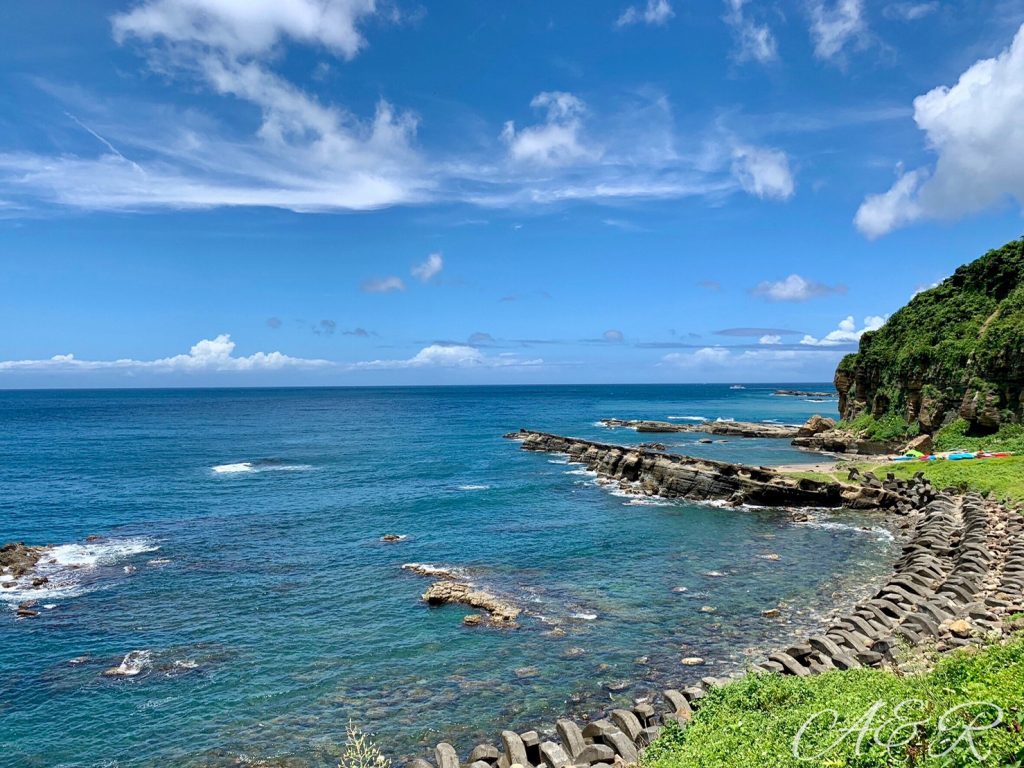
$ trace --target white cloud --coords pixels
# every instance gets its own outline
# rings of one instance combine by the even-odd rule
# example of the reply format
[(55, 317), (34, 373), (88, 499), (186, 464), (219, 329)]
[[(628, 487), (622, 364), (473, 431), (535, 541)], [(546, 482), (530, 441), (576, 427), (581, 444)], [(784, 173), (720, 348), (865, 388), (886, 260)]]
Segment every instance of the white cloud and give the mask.
[(754, 22), (746, 15), (745, 7), (750, 0), (725, 0), (728, 9), (724, 19), (733, 31), (737, 46), (736, 58), (740, 61), (754, 60), (764, 64), (778, 59), (777, 42), (768, 24)]
[(190, 89), (197, 82), (218, 95), (248, 102), (259, 109), (259, 123), (251, 133), (216, 125), (192, 112), (128, 105), (122, 110), (83, 104), (98, 120), (111, 122), (102, 132), (70, 117), (100, 142), (104, 154), (83, 157), (68, 154), (52, 157), (26, 153), (0, 153), (0, 175), (15, 189), (28, 191), (58, 204), (102, 210), (250, 205), (268, 205), (302, 211), (347, 209), (361, 210), (422, 200), (433, 185), (421, 171), (422, 162), (413, 147), (417, 124), (415, 116), (397, 111), (381, 98), (371, 119), (362, 119), (337, 106), (321, 102), (268, 68), (283, 40), (322, 46), (332, 53), (351, 59), (364, 43), (356, 24), (374, 12), (374, 0), (295, 0), (240, 2), (233, 0), (151, 0), (113, 18), (114, 35), (120, 43), (138, 41), (154, 72), (167, 79), (183, 80)]
[(747, 146), (737, 146), (733, 151), (732, 171), (745, 191), (763, 199), (786, 200), (794, 195), (795, 185), (786, 153), (780, 150)]
[(857, 211), (854, 221), (857, 227), (863, 234), (872, 239), (876, 238), (917, 219), (922, 215), (922, 210), (917, 198), (918, 190), (928, 176), (925, 170), (919, 169), (914, 171), (903, 173), (887, 192), (867, 196)]
[(616, 21), (616, 26), (623, 27), (643, 22), (649, 25), (665, 25), (675, 14), (668, 0), (648, 0), (645, 7), (633, 6), (627, 7)]
[(842, 285), (831, 286), (807, 279), (797, 274), (792, 274), (780, 281), (764, 281), (758, 284), (753, 290), (754, 295), (758, 295), (773, 301), (805, 301), (809, 299), (835, 293), (846, 293), (846, 287)]
[(595, 157), (600, 153), (584, 145), (580, 135), (582, 128), (581, 118), (585, 111), (585, 105), (583, 101), (571, 93), (554, 91), (537, 94), (531, 102), (531, 107), (547, 112), (544, 123), (516, 130), (514, 121), (507, 121), (502, 132), (502, 138), (508, 147), (510, 156), (514, 161), (549, 165), (559, 165), (582, 159)]
[(810, 346), (832, 346), (857, 342), (865, 332), (879, 330), (885, 323), (888, 317), (878, 316), (865, 316), (863, 327), (858, 330), (853, 316), (851, 315), (839, 322), (837, 329), (830, 332), (820, 339), (806, 334), (799, 343)]
[(939, 9), (940, 3), (936, 0), (929, 2), (898, 2), (887, 5), (883, 11), (883, 14), (887, 19), (905, 21), (915, 21), (926, 17)]
[(442, 271), (443, 267), (443, 258), (441, 253), (431, 253), (424, 262), (412, 268), (411, 273), (413, 276), (422, 282), (428, 282)]
[(621, 330), (609, 329), (604, 332), (602, 336), (604, 341), (614, 343), (621, 343), (624, 339), (624, 335)]
[(421, 349), (413, 358), (398, 360), (375, 360), (355, 363), (348, 367), (355, 370), (370, 369), (449, 368), (489, 368), (532, 367), (544, 364), (542, 359), (524, 359), (512, 354), (488, 355), (478, 348), (466, 345), (433, 344)]
[(394, 276), (389, 276), (382, 278), (376, 278), (365, 281), (361, 286), (361, 290), (366, 293), (385, 293), (397, 291), (404, 291), (406, 287), (404, 282), (400, 277)]
[(374, 13), (376, 0), (251, 0), (245, 3), (234, 0), (150, 0), (125, 13), (115, 15), (112, 20), (115, 38), (120, 42), (130, 37), (151, 41), (194, 44), (223, 51), (235, 57), (269, 52), (282, 38), (291, 38), (299, 42), (319, 44), (347, 58), (353, 58), (366, 42), (355, 27), (361, 19)]
[(762, 381), (766, 371), (776, 375), (781, 372), (796, 373), (804, 376), (810, 371), (819, 376), (823, 365), (828, 371), (834, 366), (842, 352), (837, 350), (808, 348), (799, 350), (775, 349), (737, 350), (718, 346), (702, 348), (690, 353), (670, 353), (664, 356), (659, 365), (695, 372), (705, 373), (710, 378), (740, 376), (752, 380)]
[(933, 169), (919, 169), (903, 173), (888, 192), (868, 196), (856, 214), (855, 223), (867, 237), (877, 237), (905, 224), (924, 218), (954, 218), (979, 211), (1011, 198), (1024, 208), (1024, 122), (1020, 117), (1024, 112), (1024, 28), (1023, 24), (1017, 31), (1012, 44), (995, 58), (979, 60), (964, 72), (953, 87), (940, 86), (914, 99), (914, 120), (925, 134), (927, 146), (938, 155)]
[(829, 60), (835, 59), (842, 54), (845, 48), (852, 43), (863, 44), (867, 30), (866, 23), (863, 16), (863, 0), (836, 0), (830, 7), (825, 0), (814, 0), (810, 6), (811, 20), (811, 35), (815, 48), (815, 53), (818, 58)]
[(776, 345), (781, 344), (782, 340), (782, 336), (775, 334), (767, 334), (760, 337), (759, 344), (764, 345)]
[(234, 356), (235, 345), (228, 334), (221, 334), (212, 339), (202, 340), (193, 345), (188, 353), (154, 360), (121, 359), (106, 361), (80, 359), (71, 354), (63, 354), (40, 360), (18, 360), (0, 361), (0, 371), (67, 372), (109, 370), (168, 372), (204, 372), (279, 370), (285, 368), (315, 368), (334, 365), (330, 361), (290, 357), (279, 352), (257, 352), (247, 356)]

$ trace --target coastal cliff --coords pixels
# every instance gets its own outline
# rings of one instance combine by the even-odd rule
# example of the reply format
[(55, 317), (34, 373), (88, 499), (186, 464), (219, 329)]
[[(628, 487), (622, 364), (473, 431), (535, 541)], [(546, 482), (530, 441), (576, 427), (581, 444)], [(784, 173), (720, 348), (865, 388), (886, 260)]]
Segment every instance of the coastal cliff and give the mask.
[(951, 428), (959, 438), (993, 435), (1006, 428), (1021, 425), (1024, 415), (1024, 238), (1003, 246), (962, 267), (942, 283), (915, 296), (906, 306), (894, 314), (881, 329), (862, 335), (859, 351), (842, 360), (833, 379), (839, 394), (839, 410), (844, 423), (873, 438), (897, 440), (921, 434), (934, 435), (944, 428)]

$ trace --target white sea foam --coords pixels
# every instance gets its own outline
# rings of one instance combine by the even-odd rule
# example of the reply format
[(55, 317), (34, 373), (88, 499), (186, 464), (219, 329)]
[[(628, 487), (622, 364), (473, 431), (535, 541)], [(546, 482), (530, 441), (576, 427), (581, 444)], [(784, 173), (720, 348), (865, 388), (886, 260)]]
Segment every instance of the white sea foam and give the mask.
[(142, 537), (111, 539), (95, 542), (61, 545), (53, 548), (43, 555), (40, 564), (48, 560), (63, 566), (93, 567), (99, 565), (112, 565), (132, 555), (159, 550), (159, 546), (151, 539)]
[(561, 465), (565, 465), (569, 464), (568, 458), (557, 458), (553, 459), (548, 459), (548, 463), (552, 464)]
[(705, 417), (701, 416), (696, 416), (689, 415), (685, 416), (667, 416), (666, 418), (669, 420), (685, 420), (689, 421), (702, 422), (709, 421), (709, 419)]
[(467, 484), (458, 486), (458, 489), (462, 491), (477, 491), (488, 490), (492, 487), (490, 485), (482, 484)]
[(573, 613), (571, 616), (576, 619), (586, 621), (592, 621), (598, 618), (596, 614), (590, 613), (578, 612), (580, 613)]
[(237, 474), (258, 473), (272, 471), (305, 471), (313, 469), (313, 466), (306, 464), (290, 464), (275, 462), (248, 461), (242, 462), (222, 464), (211, 467), (211, 471), (217, 474)]
[(894, 541), (895, 537), (892, 532), (884, 528), (876, 526), (859, 526), (831, 521), (808, 521), (795, 524), (822, 529), (872, 535), (878, 538), (890, 541)]
[[(9, 604), (12, 608), (25, 601), (43, 601), (66, 600), (83, 594), (102, 585), (98, 579), (97, 568), (117, 565), (120, 561), (138, 554), (158, 550), (159, 546), (151, 539), (143, 537), (128, 538), (115, 538), (94, 542), (61, 545), (44, 550), (32, 572), (16, 580), (13, 587), (0, 587), (0, 600)], [(44, 576), (48, 582), (33, 587), (33, 580)], [(127, 573), (131, 572), (121, 568), (118, 572)]]
[(138, 675), (151, 665), (152, 656), (151, 651), (143, 649), (144, 650), (134, 650), (125, 655), (120, 665), (109, 669), (103, 673), (107, 676), (122, 676), (133, 677)]
[(572, 475), (592, 477), (597, 477), (598, 473), (594, 471), (587, 469), (574, 469), (570, 470), (566, 470), (563, 474)]

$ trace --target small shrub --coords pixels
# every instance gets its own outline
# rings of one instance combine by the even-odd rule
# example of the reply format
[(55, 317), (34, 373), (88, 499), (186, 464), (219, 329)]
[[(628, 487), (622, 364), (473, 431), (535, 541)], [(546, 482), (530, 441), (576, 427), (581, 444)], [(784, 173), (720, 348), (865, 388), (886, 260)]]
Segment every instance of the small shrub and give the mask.
[(392, 764), (390, 759), (386, 757), (370, 736), (362, 731), (350, 721), (346, 729), (346, 744), (339, 763), (339, 768), (391, 768)]

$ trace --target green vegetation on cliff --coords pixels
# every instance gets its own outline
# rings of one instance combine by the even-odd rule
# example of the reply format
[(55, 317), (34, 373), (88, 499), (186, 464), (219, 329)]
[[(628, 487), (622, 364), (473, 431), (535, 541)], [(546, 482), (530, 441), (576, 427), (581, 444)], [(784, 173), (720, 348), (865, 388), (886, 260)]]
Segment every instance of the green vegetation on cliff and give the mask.
[[(671, 726), (643, 755), (644, 768), (746, 768), (814, 766), (855, 766), (859, 768), (1002, 766), (1024, 766), (1024, 697), (1024, 639), (1018, 637), (1005, 645), (992, 645), (977, 653), (959, 652), (942, 659), (931, 673), (901, 676), (886, 671), (862, 669), (811, 676), (751, 675), (713, 692), (704, 701), (687, 729)], [(808, 721), (798, 742), (794, 756), (794, 741)]]
[(845, 423), (872, 438), (898, 440), (923, 432), (932, 434), (962, 418), (962, 436), (978, 437), (996, 434), (1009, 425), (1019, 425), (1024, 415), (1024, 239), (1011, 242), (962, 267), (939, 285), (916, 296), (878, 331), (866, 333), (861, 339), (859, 352), (842, 359), (834, 378), (840, 394), (840, 412)]

